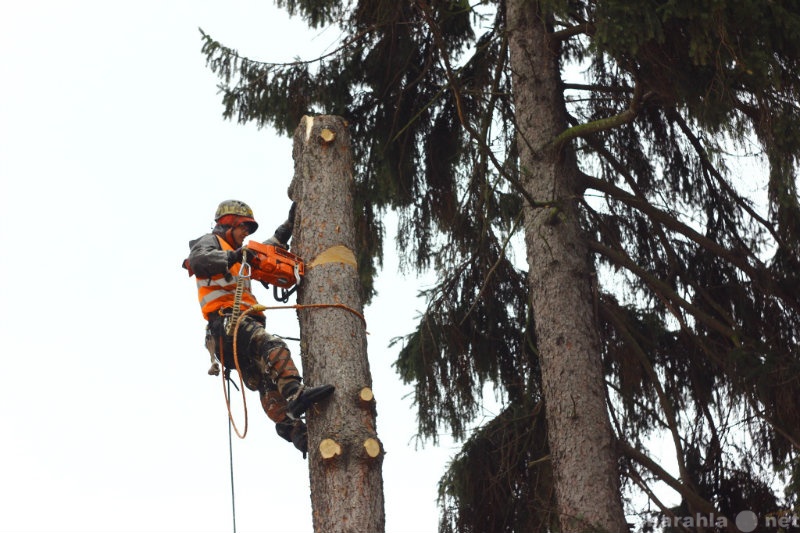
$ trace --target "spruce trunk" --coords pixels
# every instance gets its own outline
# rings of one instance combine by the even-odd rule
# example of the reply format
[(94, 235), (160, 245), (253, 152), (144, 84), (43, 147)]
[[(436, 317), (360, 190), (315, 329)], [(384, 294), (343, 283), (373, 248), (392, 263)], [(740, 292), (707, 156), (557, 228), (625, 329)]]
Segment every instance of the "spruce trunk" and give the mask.
[(376, 412), (371, 392), (371, 375), (368, 362), (365, 324), (357, 313), (363, 313), (363, 304), (356, 262), (352, 162), (349, 134), (345, 120), (332, 116), (305, 116), (295, 132), (293, 153), (295, 172), (288, 194), (297, 204), (292, 250), (305, 260), (306, 273), (298, 292), (298, 305), (334, 304), (341, 307), (308, 307), (298, 309), (301, 338), (301, 353), (304, 378), (309, 385), (333, 384), (337, 388), (333, 396), (308, 412), (310, 484), (314, 531), (318, 533), (342, 533), (383, 532), (385, 526), (382, 473), (383, 451), (376, 433)]
[(619, 476), (606, 401), (599, 335), (594, 307), (593, 272), (579, 221), (578, 201), (580, 197), (577, 162), (571, 150), (548, 147), (552, 141), (567, 125), (559, 67), (559, 44), (552, 39), (552, 30), (537, 1), (507, 0), (507, 14), (521, 175), (525, 189), (538, 202), (549, 202), (546, 207), (525, 207), (525, 235), (532, 303), (534, 312), (551, 453), (561, 529), (570, 532), (593, 531), (622, 532), (627, 530), (619, 487)]

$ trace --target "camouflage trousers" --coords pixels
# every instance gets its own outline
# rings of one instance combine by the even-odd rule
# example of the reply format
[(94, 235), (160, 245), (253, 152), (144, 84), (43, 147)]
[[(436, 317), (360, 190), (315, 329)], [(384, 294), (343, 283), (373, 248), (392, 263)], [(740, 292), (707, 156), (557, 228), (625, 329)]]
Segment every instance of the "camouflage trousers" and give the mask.
[[(240, 322), (236, 337), (237, 357), (244, 383), (250, 390), (259, 391), (262, 405), (268, 417), (276, 423), (283, 422), (286, 418), (285, 410), (286, 400), (280, 392), (288, 382), (301, 380), (300, 374), (292, 359), (288, 348), (282, 339), (267, 332), (264, 327), (265, 319), (259, 316), (246, 315)], [(206, 346), (210, 353), (222, 363), (226, 371), (235, 371), (233, 337), (225, 334), (230, 314), (210, 314), (206, 334)]]

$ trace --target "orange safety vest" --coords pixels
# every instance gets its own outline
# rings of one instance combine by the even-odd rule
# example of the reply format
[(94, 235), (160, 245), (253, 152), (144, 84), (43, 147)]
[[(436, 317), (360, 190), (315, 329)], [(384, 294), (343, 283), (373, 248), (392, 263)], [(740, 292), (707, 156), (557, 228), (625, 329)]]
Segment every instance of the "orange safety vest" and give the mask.
[[(208, 319), (209, 315), (223, 308), (232, 308), (234, 303), (236, 284), (241, 264), (237, 262), (230, 267), (229, 272), (233, 277), (230, 282), (226, 279), (224, 274), (218, 274), (208, 278), (196, 278), (198, 293), (198, 298), (204, 318)], [(251, 281), (249, 277), (244, 280), (244, 287), (241, 299), (240, 309), (243, 311), (256, 304), (257, 300), (251, 292)], [(223, 250), (231, 251), (234, 249), (224, 239), (217, 235), (218, 240)], [(250, 313), (254, 315), (263, 315), (263, 313)]]

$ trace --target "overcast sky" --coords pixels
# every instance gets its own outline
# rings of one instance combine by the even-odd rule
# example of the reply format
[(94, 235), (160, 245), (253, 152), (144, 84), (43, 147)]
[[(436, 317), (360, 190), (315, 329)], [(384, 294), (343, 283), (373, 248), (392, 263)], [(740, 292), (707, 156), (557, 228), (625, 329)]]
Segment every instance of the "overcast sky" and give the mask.
[[(291, 20), (270, 1), (141, 0), (136, 2), (3, 0), (0, 4), (0, 215), (2, 282), (0, 345), (4, 367), (0, 389), (0, 531), (160, 532), (232, 530), (227, 417), (220, 382), (206, 374), (209, 363), (203, 344), (204, 321), (197, 305), (194, 283), (179, 266), (188, 251), (187, 242), (210, 230), (216, 204), (229, 197), (250, 203), (262, 228), (254, 237), (264, 240), (284, 218), (290, 204), (285, 192), (292, 177), (291, 139), (224, 121), (215, 78), (205, 66), (198, 27), (251, 57), (273, 61), (308, 58), (337, 38), (331, 30), (311, 34), (300, 20)], [(455, 448), (447, 438), (440, 447), (415, 448), (415, 414), (408, 393), (391, 367), (397, 350), (387, 348), (391, 338), (410, 332), (422, 303), (414, 299), (420, 282), (399, 275), (390, 253), (378, 283), (379, 297), (366, 311), (370, 359), (378, 410), (378, 432), (387, 452), (383, 468), (388, 532), (434, 532), (437, 526), (436, 483)], [(308, 466), (292, 446), (279, 438), (250, 392), (250, 430), (245, 440), (233, 439), (237, 531), (311, 532)], [(277, 311), (269, 314), (269, 330), (285, 336), (299, 335), (294, 311)], [(271, 294), (258, 287), (255, 294), (268, 305)], [(298, 343), (289, 343), (300, 364)]]

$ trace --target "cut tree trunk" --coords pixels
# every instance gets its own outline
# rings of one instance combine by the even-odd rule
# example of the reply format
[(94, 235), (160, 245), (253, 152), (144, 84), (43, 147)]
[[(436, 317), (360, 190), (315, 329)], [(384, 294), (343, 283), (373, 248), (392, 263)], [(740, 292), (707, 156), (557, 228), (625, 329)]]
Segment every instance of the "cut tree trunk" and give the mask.
[(532, 303), (535, 319), (543, 389), (560, 522), (563, 532), (623, 532), (628, 530), (621, 500), (619, 477), (606, 401), (599, 335), (594, 309), (593, 274), (579, 220), (578, 201), (580, 193), (577, 183), (578, 168), (573, 152), (554, 148), (548, 145), (567, 125), (558, 61), (559, 50), (538, 2), (527, 0), (508, 0), (506, 6), (521, 176), (526, 191), (538, 202), (550, 203), (544, 207), (526, 206), (525, 235)]
[[(332, 397), (309, 410), (307, 417), (309, 441), (309, 464), (314, 531), (318, 533), (342, 533), (383, 532), (385, 525), (382, 473), (383, 454), (376, 432), (376, 413), (374, 402), (364, 403), (360, 391), (373, 388), (368, 360), (365, 324), (359, 314), (363, 312), (355, 248), (352, 159), (347, 124), (342, 118), (331, 116), (305, 116), (294, 133), (295, 173), (288, 194), (298, 204), (291, 250), (305, 260), (306, 274), (298, 290), (298, 305), (311, 307), (298, 309), (304, 379), (309, 386), (331, 384), (337, 387)], [(321, 304), (333, 304), (337, 307), (316, 307)]]

